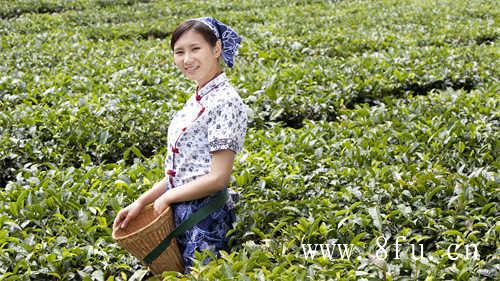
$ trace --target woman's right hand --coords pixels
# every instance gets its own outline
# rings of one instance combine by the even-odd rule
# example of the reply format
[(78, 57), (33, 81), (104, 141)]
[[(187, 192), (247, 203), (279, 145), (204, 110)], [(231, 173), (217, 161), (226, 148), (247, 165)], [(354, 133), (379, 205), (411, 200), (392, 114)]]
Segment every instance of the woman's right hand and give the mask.
[(136, 201), (121, 210), (120, 210), (115, 219), (113, 225), (113, 229), (119, 227), (123, 229), (127, 227), (129, 221), (136, 217), (140, 212), (143, 207), (143, 205)]

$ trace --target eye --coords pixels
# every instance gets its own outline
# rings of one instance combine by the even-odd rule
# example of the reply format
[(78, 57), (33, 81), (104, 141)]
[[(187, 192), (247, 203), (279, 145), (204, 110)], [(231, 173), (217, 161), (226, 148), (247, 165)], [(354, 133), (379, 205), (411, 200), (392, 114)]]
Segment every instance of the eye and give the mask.
[(176, 51), (175, 54), (182, 54), (184, 52), (182, 51)]
[(194, 47), (193, 50), (199, 50), (201, 48), (199, 47)]

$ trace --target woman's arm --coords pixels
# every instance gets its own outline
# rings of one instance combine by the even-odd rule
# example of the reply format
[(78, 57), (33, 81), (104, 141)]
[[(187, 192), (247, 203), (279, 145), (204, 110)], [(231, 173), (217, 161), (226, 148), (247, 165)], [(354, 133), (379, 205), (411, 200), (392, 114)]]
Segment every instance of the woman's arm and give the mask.
[(235, 154), (232, 150), (227, 149), (212, 153), (211, 169), (209, 173), (181, 186), (168, 190), (155, 201), (154, 206), (156, 212), (160, 213), (168, 206), (174, 203), (193, 200), (201, 198), (215, 193), (228, 185), (232, 170)]
[(137, 202), (142, 206), (145, 206), (150, 203), (154, 201), (164, 193), (167, 187), (167, 183), (168, 177), (164, 177), (162, 180), (157, 183), (150, 189), (146, 192), (141, 195), (136, 201)]
[(143, 194), (135, 201), (126, 207), (120, 210), (115, 219), (113, 225), (113, 229), (118, 227), (122, 228), (126, 228), (130, 220), (134, 218), (139, 214), (143, 207), (150, 203), (154, 201), (159, 197), (165, 192), (167, 180), (169, 178), (165, 177), (157, 183), (149, 190)]

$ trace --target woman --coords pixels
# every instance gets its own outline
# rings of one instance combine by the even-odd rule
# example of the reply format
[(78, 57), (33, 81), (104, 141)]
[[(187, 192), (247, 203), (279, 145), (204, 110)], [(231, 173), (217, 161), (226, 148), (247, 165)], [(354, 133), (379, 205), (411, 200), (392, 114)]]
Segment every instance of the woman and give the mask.
[[(113, 226), (125, 228), (128, 222), (135, 217), (144, 206), (154, 201), (154, 210), (159, 214), (170, 205), (174, 208), (176, 226), (178, 225), (210, 200), (218, 192), (227, 188), (236, 154), (242, 149), (246, 131), (247, 122), (246, 107), (237, 93), (230, 83), (219, 63), (221, 56), (228, 67), (233, 67), (233, 59), (242, 40), (233, 30), (216, 19), (207, 17), (189, 20), (179, 25), (172, 34), (170, 45), (173, 52), (175, 64), (187, 78), (197, 83), (196, 93), (188, 99), (183, 108), (174, 115), (168, 130), (168, 152), (165, 161), (165, 177), (131, 204), (119, 212)], [(189, 272), (195, 250), (202, 251), (207, 248), (219, 255), (218, 250), (229, 250), (227, 233), (235, 220), (234, 200), (234, 191), (224, 206), (211, 214), (184, 234), (177, 237), (187, 274)]]

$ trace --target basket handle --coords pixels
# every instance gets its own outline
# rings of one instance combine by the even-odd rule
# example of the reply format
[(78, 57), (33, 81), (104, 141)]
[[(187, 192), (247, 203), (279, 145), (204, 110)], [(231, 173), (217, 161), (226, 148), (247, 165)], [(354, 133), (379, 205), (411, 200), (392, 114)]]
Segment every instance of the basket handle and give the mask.
[(150, 265), (168, 246), (173, 238), (184, 233), (209, 215), (216, 210), (224, 206), (228, 198), (228, 193), (226, 188), (223, 190), (218, 192), (206, 205), (199, 209), (190, 216), (180, 224), (161, 241), (143, 260), (146, 265)]

